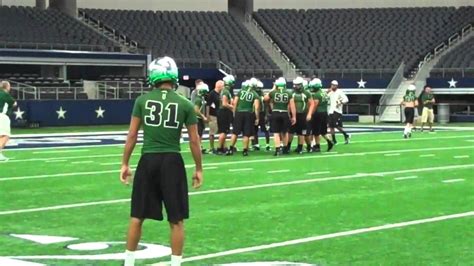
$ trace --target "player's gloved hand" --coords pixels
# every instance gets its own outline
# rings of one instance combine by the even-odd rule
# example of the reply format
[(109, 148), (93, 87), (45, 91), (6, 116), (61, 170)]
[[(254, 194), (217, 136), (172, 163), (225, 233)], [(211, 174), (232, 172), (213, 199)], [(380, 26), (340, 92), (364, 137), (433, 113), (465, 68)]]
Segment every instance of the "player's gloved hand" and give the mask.
[(197, 189), (201, 187), (203, 183), (203, 175), (202, 171), (195, 171), (193, 175), (192, 181), (193, 187), (193, 188)]
[(120, 180), (123, 184), (128, 185), (129, 185), (131, 178), (132, 173), (131, 172), (130, 167), (127, 165), (122, 165), (120, 173)]

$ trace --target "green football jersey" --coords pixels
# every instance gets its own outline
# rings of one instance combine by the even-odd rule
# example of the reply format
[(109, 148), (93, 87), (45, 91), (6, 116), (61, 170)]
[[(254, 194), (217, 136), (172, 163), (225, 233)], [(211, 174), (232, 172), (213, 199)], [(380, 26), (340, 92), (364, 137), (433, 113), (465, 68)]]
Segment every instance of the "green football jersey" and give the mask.
[[(206, 114), (206, 102), (204, 98), (205, 97), (200, 96), (196, 96), (194, 103), (195, 106), (197, 106), (202, 114)], [(197, 114), (197, 118), (200, 119), (201, 119), (201, 116)]]
[(187, 99), (177, 93), (173, 90), (156, 89), (148, 93), (137, 98), (134, 106), (132, 115), (141, 119), (143, 128), (144, 140), (142, 150), (142, 154), (149, 153), (167, 153), (171, 152), (176, 153), (180, 153), (180, 139), (183, 126), (189, 126), (197, 123), (197, 118), (195, 113), (193, 104)]
[(313, 99), (318, 100), (318, 105), (316, 111), (317, 112), (326, 112), (328, 111), (328, 107), (329, 97), (325, 90), (321, 89), (320, 89), (316, 92), (312, 93), (313, 97)]
[(296, 112), (299, 113), (305, 113), (308, 111), (309, 107), (309, 102), (312, 98), (311, 94), (309, 92), (305, 91), (301, 92), (295, 92), (291, 95), (294, 100), (296, 108)]
[(424, 92), (421, 97), (421, 100), (423, 104), (423, 106), (429, 108), (427, 109), (432, 109), (433, 107), (433, 105), (432, 100), (434, 99), (434, 95), (431, 93), (426, 93)]
[(406, 102), (411, 102), (416, 101), (416, 95), (413, 93), (407, 93), (409, 94), (405, 94), (404, 98), (403, 96), (403, 101)]
[(254, 100), (259, 99), (259, 95), (254, 90), (250, 89), (243, 89), (241, 90), (240, 90), (237, 96), (239, 99), (236, 109), (237, 112), (253, 112), (254, 110)]
[(0, 90), (0, 113), (2, 114), (9, 115), (11, 112), (13, 108), (15, 101), (11, 95), (5, 91), (1, 89)]
[(223, 97), (225, 96), (229, 102), (229, 104), (232, 100), (232, 96), (229, 90), (225, 88), (221, 91), (220, 96), (220, 107), (218, 108), (222, 109), (226, 109), (223, 105)]
[(277, 88), (279, 89), (272, 90), (269, 94), (270, 99), (273, 103), (273, 111), (277, 111), (282, 112), (288, 111), (288, 105), (291, 98), (291, 94), (287, 89), (283, 88)]

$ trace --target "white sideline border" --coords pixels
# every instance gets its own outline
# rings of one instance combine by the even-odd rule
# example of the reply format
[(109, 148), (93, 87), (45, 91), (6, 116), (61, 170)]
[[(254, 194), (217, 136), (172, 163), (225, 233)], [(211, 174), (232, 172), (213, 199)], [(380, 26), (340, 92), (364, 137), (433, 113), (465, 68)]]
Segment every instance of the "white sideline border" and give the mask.
[[(461, 149), (473, 149), (474, 146), (457, 146), (453, 147), (436, 147), (432, 148), (410, 149), (399, 150), (379, 151), (370, 152), (352, 153), (332, 154), (326, 155), (322, 154), (293, 157), (285, 157), (261, 159), (250, 160), (232, 161), (209, 163), (204, 163), (202, 167), (209, 166), (214, 166), (229, 165), (251, 163), (263, 163), (285, 161), (302, 160), (320, 158), (340, 157), (361, 156), (381, 154), (392, 153), (407, 153), (411, 152), (434, 151), (452, 150)], [(36, 179), (52, 177), (72, 176), (83, 175), (88, 175), (112, 173), (119, 173), (119, 169), (114, 170), (103, 170), (99, 171), (77, 172), (61, 173), (55, 174), (35, 175), (11, 177), (4, 177), (0, 178), (0, 183), (2, 182), (15, 180)], [(76, 157), (63, 157), (60, 159), (79, 159)], [(187, 168), (193, 168), (195, 164), (189, 164), (184, 166)], [(86, 158), (97, 158), (97, 157), (89, 156)], [(99, 157), (103, 157), (103, 155), (97, 155)]]
[(377, 226), (361, 228), (352, 230), (333, 233), (285, 241), (261, 245), (229, 250), (205, 255), (201, 255), (185, 258), (181, 261), (188, 262), (197, 261), (214, 258), (238, 254), (266, 250), (275, 248), (314, 242), (334, 238), (345, 237), (392, 229), (437, 222), (474, 216), (474, 211), (453, 214), (421, 219), (402, 222), (392, 223)]
[[(209, 190), (190, 192), (189, 196), (207, 194), (221, 193), (235, 191), (239, 191), (263, 188), (284, 186), (301, 184), (322, 182), (338, 180), (342, 180), (355, 179), (367, 177), (383, 177), (388, 175), (425, 172), (436, 171), (474, 168), (474, 164), (467, 165), (452, 165), (424, 168), (418, 168), (412, 169), (391, 171), (370, 173), (346, 175), (320, 178), (296, 180), (292, 181), (280, 182), (246, 186)], [(91, 202), (60, 205), (45, 207), (25, 209), (2, 211), (0, 211), (0, 216), (23, 213), (29, 213), (46, 211), (90, 206), (105, 205), (118, 203), (129, 202), (129, 198), (121, 199)]]

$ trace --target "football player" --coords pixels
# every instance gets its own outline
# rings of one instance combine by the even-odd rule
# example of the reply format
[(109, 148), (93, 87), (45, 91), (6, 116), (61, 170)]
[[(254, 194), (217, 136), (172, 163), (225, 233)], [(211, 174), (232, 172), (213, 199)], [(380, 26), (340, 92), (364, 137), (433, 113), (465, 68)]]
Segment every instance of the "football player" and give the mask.
[(209, 92), (209, 88), (207, 84), (203, 82), (196, 86), (197, 93), (194, 102), (194, 107), (198, 120), (198, 134), (200, 138), (201, 144), (201, 150), (203, 155), (207, 152), (205, 148), (203, 148), (202, 143), (202, 138), (205, 127), (208, 121), (207, 118), (206, 113), (206, 101), (205, 97)]
[(326, 92), (322, 88), (322, 83), (320, 79), (316, 78), (310, 82), (309, 86), (311, 91), (315, 106), (315, 111), (312, 117), (311, 124), (311, 129), (315, 142), (315, 146), (311, 148), (313, 152), (321, 152), (320, 147), (321, 135), (327, 142), (327, 151), (331, 151), (334, 145), (327, 134), (328, 125), (327, 121), (328, 117), (327, 111), (328, 107), (329, 98)]
[(243, 82), (241, 89), (238, 94), (234, 98), (235, 114), (233, 126), (233, 133), (231, 139), (231, 145), (226, 155), (233, 155), (238, 135), (243, 134), (243, 156), (248, 156), (249, 138), (253, 135), (254, 127), (259, 124), (260, 97), (254, 89), (257, 85), (258, 80), (252, 78), (251, 80)]
[(224, 87), (220, 93), (220, 102), (219, 109), (217, 114), (217, 118), (219, 138), (219, 145), (218, 154), (226, 154), (226, 149), (225, 145), (227, 136), (230, 132), (230, 128), (232, 124), (233, 120), (233, 115), (234, 107), (232, 103), (232, 95), (230, 91), (233, 87), (235, 83), (235, 79), (231, 74), (223, 78), (224, 83)]
[(129, 160), (136, 144), (140, 127), (143, 126), (143, 139), (142, 154), (136, 170), (131, 199), (131, 211), (126, 248), (124, 266), (132, 266), (135, 262), (135, 254), (141, 235), (144, 219), (163, 220), (162, 208), (165, 207), (171, 233), (171, 265), (181, 265), (185, 234), (184, 227), (184, 219), (189, 218), (188, 188), (185, 165), (180, 152), (180, 136), (183, 126), (187, 127), (189, 138), (189, 143), (196, 168), (192, 178), (194, 188), (199, 188), (203, 181), (201, 154), (197, 129), (197, 119), (193, 105), (189, 100), (175, 92), (175, 88), (178, 81), (178, 69), (174, 60), (168, 57), (152, 60), (148, 68), (149, 84), (153, 87), (152, 91), (137, 98), (133, 110), (128, 134), (123, 155), (120, 177), (120, 181), (125, 184), (129, 184), (131, 173), (129, 165)]
[(0, 85), (0, 161), (6, 161), (9, 159), (4, 156), (2, 152), (9, 140), (11, 135), (11, 122), (9, 116), (7, 116), (11, 113), (13, 106), (14, 108), (17, 104), (13, 97), (9, 94), (11, 87), (9, 81), (2, 81)]
[(401, 103), (402, 107), (404, 107), (405, 121), (406, 125), (405, 126), (403, 137), (406, 139), (407, 138), (411, 138), (412, 133), (413, 121), (414, 121), (415, 109), (418, 105), (418, 101), (416, 95), (416, 86), (412, 84), (411, 83), (408, 87), (406, 92)]
[(295, 152), (300, 154), (303, 153), (303, 145), (305, 141), (305, 137), (307, 134), (307, 126), (309, 121), (311, 121), (312, 113), (313, 115), (314, 103), (311, 94), (305, 89), (304, 78), (298, 77), (293, 80), (293, 91), (292, 96), (290, 102), (290, 108), (292, 120), (297, 122), (291, 126), (290, 130), (289, 139), (287, 147), (287, 150), (291, 150), (291, 143), (295, 133), (298, 137), (298, 145)]
[(259, 96), (260, 104), (259, 123), (259, 124), (255, 126), (253, 142), (253, 149), (256, 150), (260, 150), (258, 132), (258, 131), (260, 127), (260, 131), (264, 133), (266, 144), (266, 151), (270, 151), (270, 136), (269, 131), (267, 127), (267, 115), (268, 107), (263, 100), (264, 96), (263, 95), (263, 91), (264, 85), (261, 81), (257, 81), (256, 91)]
[(335, 144), (337, 143), (335, 133), (335, 127), (343, 134), (345, 139), (345, 144), (349, 144), (350, 135), (345, 132), (343, 128), (342, 119), (343, 109), (343, 105), (348, 103), (349, 101), (347, 97), (344, 92), (337, 87), (339, 86), (337, 80), (331, 81), (331, 86), (328, 93), (329, 99), (329, 108), (328, 112), (329, 116), (329, 125), (333, 143)]
[[(288, 154), (289, 152), (286, 148), (288, 144), (288, 131), (290, 126), (295, 124), (297, 120), (291, 119), (291, 123), (290, 125), (289, 109), (289, 103), (291, 99), (291, 93), (287, 89), (286, 84), (286, 80), (283, 78), (278, 78), (275, 83), (271, 91), (266, 95), (265, 94), (264, 100), (272, 105), (272, 110), (270, 131), (274, 134), (275, 156), (278, 156), (282, 154)], [(283, 143), (283, 147), (279, 146)]]

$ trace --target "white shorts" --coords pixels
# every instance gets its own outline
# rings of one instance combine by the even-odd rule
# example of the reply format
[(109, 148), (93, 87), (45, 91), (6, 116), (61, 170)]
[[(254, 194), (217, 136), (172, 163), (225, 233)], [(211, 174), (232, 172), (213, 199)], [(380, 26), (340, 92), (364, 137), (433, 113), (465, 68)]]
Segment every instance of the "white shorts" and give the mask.
[(0, 136), (11, 136), (11, 124), (10, 119), (7, 115), (3, 114), (0, 114)]

